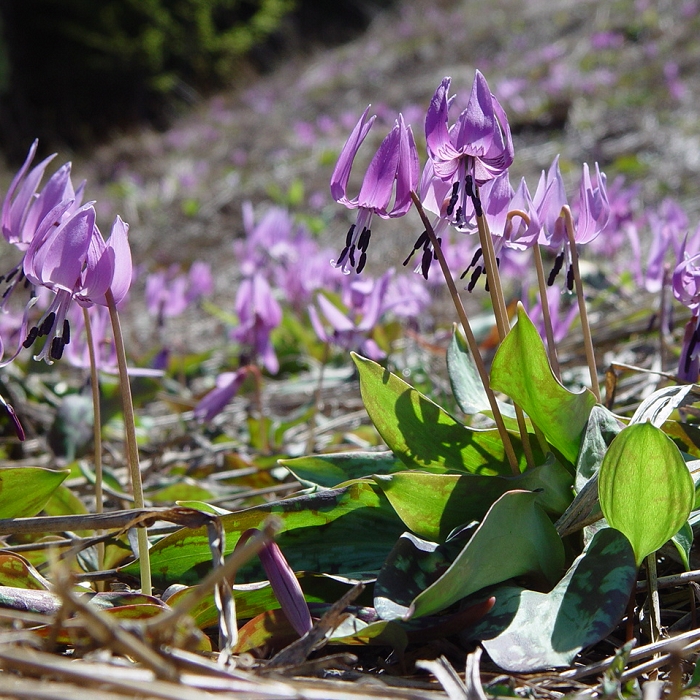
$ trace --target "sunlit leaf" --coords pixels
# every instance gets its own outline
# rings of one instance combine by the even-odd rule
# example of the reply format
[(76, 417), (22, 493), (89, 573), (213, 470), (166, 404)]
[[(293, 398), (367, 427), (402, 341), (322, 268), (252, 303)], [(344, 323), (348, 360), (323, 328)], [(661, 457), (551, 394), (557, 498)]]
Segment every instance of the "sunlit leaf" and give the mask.
[[(241, 534), (247, 529), (260, 527), (269, 515), (273, 514), (280, 519), (281, 529), (277, 541), (293, 570), (347, 574), (355, 572), (378, 571), (404, 526), (385, 497), (377, 487), (364, 483), (356, 483), (343, 488), (323, 490), (313, 494), (296, 496), (222, 516), (221, 520), (226, 532), (226, 553), (232, 551)], [(211, 570), (211, 555), (205, 529), (181, 529), (156, 543), (150, 551), (151, 564), (154, 583), (163, 588), (173, 583), (195, 584)], [(258, 562), (251, 562), (238, 573), (236, 583), (267, 579)], [(123, 568), (127, 573), (138, 576), (138, 562)]]
[(531, 492), (512, 491), (505, 494), (493, 504), (480, 525), (449, 568), (437, 581), (416, 597), (412, 604), (413, 616), (424, 616), (444, 609), (458, 600), (484, 588), (516, 576), (528, 575), (551, 586), (562, 574), (564, 562), (564, 550), (562, 542), (548, 517), (536, 502), (537, 495)]
[[(435, 467), (454, 472), (468, 472), (488, 475), (511, 474), (503, 445), (497, 430), (475, 430), (462, 425), (435, 403), (405, 382), (376, 363), (352, 353), (352, 357), (358, 369), (363, 401), (369, 415), (386, 444), (410, 468), (419, 468), (434, 471)], [(513, 435), (512, 440), (522, 471), (526, 465), (520, 441)], [(544, 462), (544, 455), (535, 447), (535, 461)]]
[(578, 454), (582, 435), (590, 413), (596, 402), (594, 395), (587, 388), (580, 393), (571, 393), (556, 379), (550, 366), (545, 347), (537, 330), (526, 314), (523, 306), (519, 303), (517, 313), (518, 321), (501, 344), (493, 360), (491, 371), (491, 385), (494, 390), (505, 393), (519, 405), (536, 425), (541, 429), (547, 439), (565, 458), (574, 463)]
[(562, 514), (572, 500), (572, 478), (568, 471), (552, 458), (544, 465), (531, 469), (516, 477), (486, 476), (475, 474), (431, 474), (414, 471), (376, 477), (376, 481), (408, 528), (417, 535), (431, 540), (444, 541), (453, 529), (474, 520), (481, 520), (493, 503), (507, 491), (516, 490), (537, 491), (536, 500), (541, 507), (553, 514)]
[(54, 470), (38, 467), (22, 467), (20, 468), (0, 468), (0, 518), (29, 517), (33, 516), (40, 512), (52, 494), (70, 473), (70, 470)]
[(23, 557), (15, 553), (9, 552), (0, 552), (0, 585), (3, 586), (25, 589), (42, 590), (49, 590), (50, 586), (49, 582), (36, 570), (32, 564)]
[(612, 442), (605, 456), (599, 472), (598, 485), (600, 506), (609, 525), (623, 532), (631, 542), (638, 565), (677, 533), (687, 520), (695, 499), (694, 483), (680, 451), (669, 437), (649, 422), (627, 426)]

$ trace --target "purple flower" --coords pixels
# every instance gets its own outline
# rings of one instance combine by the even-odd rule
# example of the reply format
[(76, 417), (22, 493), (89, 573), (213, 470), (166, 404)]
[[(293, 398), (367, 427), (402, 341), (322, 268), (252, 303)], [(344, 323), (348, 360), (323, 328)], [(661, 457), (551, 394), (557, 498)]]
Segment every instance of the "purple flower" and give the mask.
[[(342, 150), (331, 178), (330, 188), (333, 199), (349, 208), (359, 210), (355, 223), (349, 229), (344, 247), (335, 265), (348, 272), (348, 264), (360, 274), (366, 263), (366, 254), (371, 234), (371, 221), (374, 214), (384, 218), (393, 218), (405, 215), (412, 204), (411, 193), (416, 189), (419, 178), (419, 162), (411, 127), (406, 125), (401, 114), (393, 128), (380, 145), (367, 170), (358, 196), (351, 199), (347, 197), (347, 186), (355, 156), (375, 120), (375, 116), (368, 119), (369, 106), (362, 115)], [(356, 250), (360, 251), (359, 261), (354, 260)]]
[(309, 306), (308, 311), (312, 327), (321, 341), (334, 344), (348, 350), (356, 350), (371, 360), (382, 360), (386, 355), (370, 335), (372, 331), (386, 309), (385, 298), (394, 270), (390, 270), (377, 281), (364, 281), (359, 285), (354, 283), (347, 292), (345, 300), (351, 308), (345, 314), (326, 297), (320, 294), (317, 297), (317, 304), (331, 330), (327, 330), (315, 306)]
[(47, 336), (43, 349), (35, 359), (43, 359), (48, 363), (61, 358), (64, 348), (70, 341), (70, 325), (66, 315), (73, 299), (87, 308), (93, 304), (107, 305), (105, 294), (111, 288), (116, 304), (122, 301), (128, 292), (132, 275), (131, 256), (127, 238), (128, 226), (118, 216), (113, 225), (110, 237), (106, 243), (95, 223), (95, 212), (92, 204), (85, 205), (76, 211), (66, 220), (62, 220), (62, 214), (70, 208), (72, 202), (64, 202), (56, 207), (44, 218), (29, 246), (24, 259), (24, 272), (30, 283), (50, 289), (56, 295), (37, 325), (32, 328), (23, 343), (24, 347), (30, 347), (40, 336)]
[[(263, 546), (258, 555), (270, 583), (272, 589), (283, 611), (289, 622), (298, 634), (302, 636), (312, 628), (313, 622), (302, 590), (297, 578), (276, 542), (271, 541)], [(252, 535), (258, 532), (255, 528), (244, 532), (237, 543), (236, 548), (243, 546)]]
[(469, 201), (477, 198), (475, 186), (482, 185), (506, 171), (513, 161), (514, 152), (510, 129), (505, 112), (496, 98), (491, 92), (483, 75), (477, 70), (467, 106), (452, 126), (448, 128), (448, 113), (452, 99), (448, 95), (451, 79), (445, 77), (432, 98), (426, 115), (425, 130), (428, 154), (433, 166), (434, 175), (451, 186), (451, 196), (446, 212), (447, 216), (454, 217), (454, 223), (460, 225), (464, 219)]
[(240, 284), (235, 301), (235, 307), (239, 322), (239, 326), (232, 331), (231, 337), (250, 348), (271, 374), (276, 374), (279, 370), (279, 363), (270, 338), (271, 331), (275, 329), (282, 321), (282, 310), (272, 294), (270, 286), (262, 274), (256, 273), (250, 277), (245, 278)]
[(674, 297), (695, 314), (700, 308), (700, 252), (690, 256), (686, 254), (685, 258), (678, 264), (674, 270), (672, 280), (672, 286)]
[(696, 312), (688, 322), (685, 327), (684, 336), (677, 373), (679, 379), (688, 383), (696, 383), (700, 372), (700, 353), (698, 353), (698, 344), (700, 340), (699, 322), (700, 318)]
[(234, 372), (226, 372), (219, 374), (216, 380), (216, 387), (209, 392), (199, 401), (194, 410), (194, 416), (200, 422), (209, 422), (223, 410), (236, 394), (240, 388), (247, 374), (247, 366)]

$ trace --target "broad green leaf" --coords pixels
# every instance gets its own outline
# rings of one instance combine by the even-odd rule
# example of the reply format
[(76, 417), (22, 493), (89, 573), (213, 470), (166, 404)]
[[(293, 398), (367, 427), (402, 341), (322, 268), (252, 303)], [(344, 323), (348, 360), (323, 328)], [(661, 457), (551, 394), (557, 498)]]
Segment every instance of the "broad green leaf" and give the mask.
[(537, 491), (536, 502), (549, 513), (560, 515), (570, 504), (572, 497), (572, 478), (568, 471), (552, 458), (543, 465), (531, 469), (516, 477), (486, 476), (475, 474), (432, 474), (413, 471), (375, 477), (376, 482), (384, 492), (401, 519), (413, 533), (430, 540), (444, 541), (452, 530), (473, 520), (481, 520), (493, 503), (507, 491), (516, 490)]
[[(311, 571), (343, 574), (378, 571), (394, 543), (404, 529), (403, 524), (379, 489), (367, 483), (356, 483), (346, 487), (296, 496), (221, 516), (226, 535), (226, 553), (232, 551), (241, 534), (247, 529), (260, 527), (270, 514), (280, 518), (281, 529), (277, 542), (294, 571)], [(205, 529), (181, 529), (156, 543), (150, 551), (151, 564), (154, 584), (163, 588), (173, 583), (189, 585), (199, 582), (211, 569), (211, 555)], [(251, 562), (240, 571), (236, 583), (267, 579), (258, 562)], [(134, 562), (123, 569), (127, 573), (138, 575), (138, 563)]]
[(624, 614), (637, 574), (634, 552), (623, 534), (613, 528), (606, 528), (595, 535), (584, 553), (576, 559), (567, 573), (551, 592), (545, 594), (513, 586), (503, 586), (489, 591), (497, 598), (494, 608), (471, 630), (461, 638), (463, 642), (480, 640), (494, 663), (507, 672), (528, 673), (547, 668), (569, 666), (580, 651), (606, 637), (615, 627)]
[[(439, 406), (395, 375), (376, 363), (351, 353), (358, 370), (363, 401), (369, 415), (387, 446), (410, 468), (477, 473), (487, 475), (510, 475), (511, 471), (497, 430), (475, 430), (461, 424)], [(512, 435), (513, 446), (518, 457), (521, 471), (525, 469), (526, 463), (519, 440)], [(533, 445), (536, 461), (543, 462), (544, 457), (538, 447)]]
[(528, 317), (522, 305), (518, 304), (518, 320), (501, 344), (493, 360), (491, 371), (491, 385), (494, 390), (507, 394), (530, 418), (542, 431), (547, 439), (568, 460), (574, 464), (578, 455), (582, 434), (591, 411), (596, 402), (594, 395), (587, 389), (580, 393), (571, 393), (556, 379), (550, 367), (545, 348), (537, 330)]
[(677, 533), (687, 520), (695, 500), (695, 490), (691, 475), (679, 450), (670, 438), (649, 422), (627, 426), (612, 442), (601, 465), (598, 478), (599, 501), (603, 513), (610, 526), (623, 532), (631, 542), (638, 565)]
[(581, 490), (588, 480), (597, 473), (610, 444), (615, 437), (624, 427), (614, 414), (602, 405), (595, 405), (591, 410), (582, 439), (580, 450), (576, 463), (576, 477), (575, 484), (577, 492)]
[(564, 563), (564, 551), (563, 544), (549, 518), (536, 502), (537, 495), (531, 492), (510, 491), (495, 502), (474, 534), (445, 573), (412, 601), (413, 616), (424, 616), (444, 609), (458, 600), (484, 588), (516, 576), (529, 575), (552, 584), (560, 578)]
[(147, 499), (157, 504), (168, 503), (173, 503), (177, 501), (206, 501), (216, 496), (208, 489), (202, 487), (195, 479), (188, 477), (181, 478), (155, 490), (150, 490), (144, 495)]
[(405, 466), (404, 462), (395, 457), (391, 451), (372, 452), (356, 451), (313, 455), (279, 460), (279, 464), (289, 469), (296, 478), (305, 486), (317, 486), (332, 488), (346, 481), (353, 479), (371, 476), (375, 474), (388, 474), (404, 470)]
[(52, 494), (70, 473), (70, 470), (54, 470), (38, 467), (21, 467), (19, 468), (0, 468), (0, 518), (30, 517), (38, 514), (42, 509)]
[[(465, 339), (454, 324), (452, 338), (446, 356), (448, 375), (453, 394), (461, 411), (468, 415), (480, 413), (491, 415), (491, 407), (482, 382), (472, 356)], [(503, 416), (515, 419), (515, 408), (511, 405), (498, 400), (498, 405)]]

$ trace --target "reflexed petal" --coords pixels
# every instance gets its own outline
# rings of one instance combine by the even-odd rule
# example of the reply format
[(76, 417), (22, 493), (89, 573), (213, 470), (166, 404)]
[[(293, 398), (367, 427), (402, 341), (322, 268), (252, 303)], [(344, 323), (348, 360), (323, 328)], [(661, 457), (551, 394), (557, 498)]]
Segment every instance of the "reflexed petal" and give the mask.
[(353, 162), (359, 148), (365, 138), (377, 116), (372, 116), (368, 121), (367, 117), (370, 107), (368, 106), (365, 110), (360, 118), (343, 148), (340, 155), (331, 178), (330, 188), (333, 198), (337, 201), (346, 200), (346, 190)]
[(341, 311), (323, 295), (318, 295), (317, 302), (322, 312), (335, 331), (341, 333), (355, 330), (355, 324)]
[(391, 218), (405, 215), (412, 205), (411, 192), (416, 191), (419, 182), (420, 166), (416, 146), (411, 127), (406, 125), (400, 113), (399, 118), (399, 131), (400, 135), (399, 158), (396, 182), (396, 195), (394, 207), (390, 213)]
[(467, 106), (460, 116), (450, 132), (450, 139), (454, 147), (464, 154), (478, 157), (486, 155), (493, 141), (497, 127), (494, 114), (493, 101), (489, 87), (483, 75), (477, 70)]
[(370, 209), (378, 213), (385, 213), (392, 196), (399, 162), (399, 153), (400, 141), (398, 123), (385, 138), (373, 158), (366, 172), (357, 201), (360, 207)]
[(449, 104), (447, 96), (451, 82), (451, 78), (445, 76), (431, 99), (427, 113), (425, 123), (426, 145), (431, 158), (436, 158), (444, 146), (449, 143), (449, 133), (447, 129)]

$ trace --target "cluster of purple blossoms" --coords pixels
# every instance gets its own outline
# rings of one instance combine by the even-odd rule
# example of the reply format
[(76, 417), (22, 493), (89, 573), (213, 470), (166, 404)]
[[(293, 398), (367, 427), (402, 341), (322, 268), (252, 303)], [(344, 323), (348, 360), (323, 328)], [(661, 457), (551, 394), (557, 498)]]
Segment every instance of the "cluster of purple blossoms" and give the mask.
[[(347, 199), (346, 188), (353, 161), (374, 120), (365, 111), (342, 150), (331, 180), (331, 192), (336, 201), (359, 211), (336, 265), (361, 271), (365, 266), (372, 214), (387, 217), (403, 216), (411, 206), (412, 198), (419, 196), (424, 209), (436, 216), (432, 225), (439, 242), (449, 228), (464, 234), (474, 234), (482, 217), (487, 220), (497, 255), (521, 251), (538, 244), (552, 250), (557, 257), (549, 280), (550, 286), (565, 264), (569, 266), (568, 287), (572, 285), (570, 244), (566, 231), (565, 208), (569, 207), (557, 157), (547, 172), (543, 172), (533, 197), (523, 179), (515, 191), (510, 183), (508, 170), (514, 158), (512, 137), (505, 112), (481, 72), (477, 71), (467, 105), (451, 125), (449, 112), (455, 96), (449, 96), (450, 78), (443, 79), (431, 99), (425, 119), (427, 159), (418, 183), (418, 158), (411, 129), (400, 115), (393, 129), (380, 145), (364, 177), (358, 198)], [(605, 177), (596, 166), (593, 178), (588, 167), (583, 165), (574, 229), (575, 243), (590, 243), (604, 230), (610, 213)], [(419, 237), (404, 264), (408, 263), (414, 253), (422, 249), (422, 259), (415, 271), (427, 278), (435, 255), (425, 230)], [(480, 246), (476, 247), (462, 277), (472, 270), (467, 289), (472, 290), (483, 271)]]
[[(3, 361), (3, 366), (15, 359), (23, 347), (29, 348), (45, 337), (43, 347), (34, 358), (50, 363), (61, 358), (72, 337), (68, 312), (73, 302), (87, 308), (97, 305), (108, 306), (106, 295), (111, 292), (117, 304), (125, 297), (131, 284), (132, 266), (128, 238), (128, 225), (118, 217), (114, 221), (109, 238), (105, 241), (97, 225), (93, 203), (81, 204), (85, 183), (74, 189), (70, 176), (71, 164), (67, 163), (55, 172), (40, 191), (39, 186), (52, 155), (30, 170), (38, 145), (36, 141), (32, 144), (27, 158), (10, 185), (0, 213), (4, 238), (23, 253), (21, 262), (1, 278), (5, 286), (2, 303), (3, 307), (20, 284), (33, 290), (22, 321), (21, 344), (10, 358)], [(50, 299), (38, 321), (29, 327), (29, 311), (41, 299), (36, 289), (50, 290)]]

